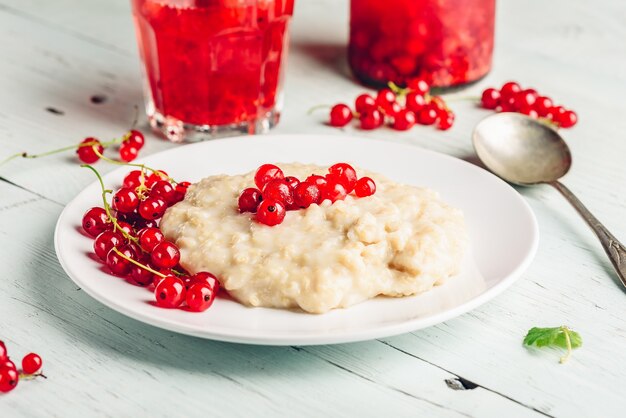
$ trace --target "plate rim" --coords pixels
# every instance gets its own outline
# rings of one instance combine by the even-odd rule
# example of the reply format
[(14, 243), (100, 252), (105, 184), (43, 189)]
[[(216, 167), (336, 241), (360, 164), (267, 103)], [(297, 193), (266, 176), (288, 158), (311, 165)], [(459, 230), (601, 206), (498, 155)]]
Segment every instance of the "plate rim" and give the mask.
[[(71, 201), (67, 203), (59, 215), (54, 230), (54, 248), (58, 261), (69, 278), (91, 297), (105, 306), (133, 320), (172, 332), (218, 341), (256, 345), (280, 346), (291, 345), (320, 345), (356, 342), (388, 337), (427, 328), (462, 315), (495, 298), (519, 279), (533, 261), (537, 252), (539, 243), (539, 228), (537, 218), (529, 204), (523, 196), (509, 184), (485, 169), (460, 158), (414, 145), (352, 135), (298, 134), (269, 134), (257, 138), (271, 141), (289, 137), (303, 139), (316, 137), (335, 138), (342, 140), (355, 140), (391, 144), (396, 147), (407, 148), (421, 153), (434, 155), (447, 160), (454, 160), (453, 164), (461, 164), (483, 172), (502, 184), (514, 194), (532, 225), (530, 233), (532, 240), (529, 250), (521, 261), (509, 274), (487, 290), (452, 308), (425, 318), (413, 318), (404, 322), (381, 326), (376, 328), (352, 331), (346, 335), (317, 336), (277, 337), (261, 338), (253, 336), (248, 338), (236, 332), (230, 333), (225, 330), (220, 332), (198, 331), (195, 327), (173, 323), (167, 318), (156, 319), (140, 312), (136, 312), (113, 300), (102, 296), (88, 286), (88, 280), (83, 280), (80, 275), (75, 273), (61, 256), (59, 237), (62, 224), (70, 209), (83, 192), (97, 184), (97, 180), (90, 183), (78, 192)], [(201, 147), (211, 143), (250, 140), (249, 136), (244, 135), (189, 144), (183, 147)], [(140, 165), (146, 160), (183, 148), (177, 147), (157, 152), (132, 162)], [(102, 176), (104, 181), (125, 169), (124, 165)]]

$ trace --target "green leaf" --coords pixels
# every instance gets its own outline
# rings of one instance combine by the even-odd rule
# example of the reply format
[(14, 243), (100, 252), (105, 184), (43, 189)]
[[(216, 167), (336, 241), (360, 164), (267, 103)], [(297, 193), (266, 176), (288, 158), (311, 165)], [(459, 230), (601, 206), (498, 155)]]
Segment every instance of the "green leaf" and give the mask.
[(545, 328), (534, 327), (529, 330), (523, 341), (524, 345), (528, 346), (545, 347), (559, 347), (567, 350), (567, 355), (561, 358), (561, 362), (564, 362), (568, 359), (572, 349), (578, 348), (582, 346), (582, 339), (580, 335), (566, 326), (559, 326), (561, 327)]

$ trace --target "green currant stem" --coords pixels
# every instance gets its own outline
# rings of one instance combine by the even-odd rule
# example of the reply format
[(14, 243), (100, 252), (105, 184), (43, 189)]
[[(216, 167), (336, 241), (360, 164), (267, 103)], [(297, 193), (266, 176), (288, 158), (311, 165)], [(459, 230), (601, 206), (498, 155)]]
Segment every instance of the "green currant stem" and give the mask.
[[(149, 167), (144, 164), (130, 163), (114, 160), (109, 158), (105, 156), (96, 149), (94, 147), (94, 151), (97, 156), (107, 162), (117, 165), (136, 167), (141, 169), (142, 177), (142, 186), (144, 183), (145, 178), (144, 174), (144, 170), (149, 170), (153, 173), (158, 173), (159, 170)], [(177, 185), (179, 183), (169, 176), (166, 178)]]
[(113, 190), (105, 189), (104, 183), (102, 178), (98, 171), (90, 165), (86, 164), (82, 164), (81, 167), (87, 168), (94, 172), (97, 177), (101, 187), (103, 204), (106, 213), (108, 217), (114, 226), (114, 231), (117, 230), (127, 239), (134, 242), (134, 243), (138, 243), (138, 239), (132, 236), (122, 229), (119, 225), (116, 217), (112, 216), (111, 212), (110, 207), (107, 200), (107, 194), (112, 193)]
[[(89, 142), (83, 143), (77, 145), (73, 145), (53, 150), (38, 154), (28, 154), (27, 152), (17, 153), (8, 157), (0, 162), (0, 166), (1, 166), (10, 161), (17, 158), (21, 158), (32, 159), (44, 157), (51, 155), (84, 147), (90, 146), (95, 148), (98, 143), (93, 141)], [(128, 134), (121, 138), (117, 138), (107, 142), (99, 143), (104, 147), (106, 147), (124, 142), (128, 138)]]
[(166, 275), (159, 272), (137, 261), (136, 261), (129, 257), (124, 254), (115, 247), (113, 247), (113, 251), (117, 254), (124, 259), (141, 268), (149, 272), (162, 278), (168, 277)]
[(561, 326), (561, 329), (565, 335), (567, 352), (566, 355), (560, 358), (560, 363), (562, 364), (566, 362), (569, 358), (571, 356), (572, 350), (571, 341), (568, 327), (564, 326)]
[(331, 105), (323, 104), (319, 104), (321, 105), (316, 105), (312, 107), (307, 111), (307, 115), (310, 115), (314, 113), (315, 111), (323, 109), (327, 109), (332, 107)]
[(450, 97), (446, 97), (445, 100), (447, 102), (452, 102), (469, 101), (478, 102), (480, 101), (480, 97), (476, 96), (454, 96)]
[(406, 95), (412, 90), (407, 87), (408, 88), (403, 88), (399, 86), (392, 81), (391, 80), (388, 84), (389, 89), (393, 91), (397, 96), (402, 97), (406, 96)]
[(38, 372), (40, 373), (29, 374), (23, 373), (19, 373), (19, 377), (20, 379), (29, 380), (33, 380), (38, 377), (43, 377), (41, 378), (47, 379), (47, 376), (42, 373), (44, 372)]

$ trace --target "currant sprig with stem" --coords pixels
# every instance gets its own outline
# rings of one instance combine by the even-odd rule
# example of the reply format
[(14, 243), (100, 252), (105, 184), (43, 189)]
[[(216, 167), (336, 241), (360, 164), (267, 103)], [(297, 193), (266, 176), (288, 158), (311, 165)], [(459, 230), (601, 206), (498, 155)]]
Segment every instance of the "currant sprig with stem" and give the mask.
[(101, 194), (103, 202), (103, 206), (106, 213), (109, 219), (113, 225), (115, 230), (119, 231), (125, 238), (135, 243), (138, 243), (138, 239), (134, 237), (122, 229), (117, 222), (117, 218), (112, 215), (110, 206), (107, 199), (107, 195), (113, 193), (113, 191), (109, 189), (106, 189), (102, 178), (99, 172), (95, 168), (88, 164), (82, 164), (81, 167), (87, 168), (91, 170), (96, 176), (100, 184), (102, 192)]
[[(149, 272), (162, 278), (166, 278), (164, 277), (168, 276), (156, 270), (129, 257), (115, 247), (111, 249), (118, 255), (122, 258), (131, 263)], [(170, 269), (172, 273), (173, 273), (177, 276), (184, 276), (185, 274), (175, 269)]]
[[(101, 153), (94, 146), (94, 153), (98, 156), (103, 160), (116, 165), (126, 166), (140, 168), (142, 175), (142, 183), (140, 187), (144, 186), (145, 182), (145, 178), (144, 174), (146, 170), (150, 171), (154, 174), (163, 174), (160, 170), (155, 169), (145, 165), (146, 164), (132, 163), (124, 162), (111, 159), (105, 156)], [(179, 183), (174, 179), (168, 175), (164, 178), (175, 184)]]
[(72, 145), (52, 150), (37, 154), (30, 154), (27, 152), (16, 153), (0, 161), (0, 166), (1, 166), (17, 158), (34, 159), (48, 156), (68, 151), (75, 150), (79, 148), (92, 147), (96, 152), (98, 146), (107, 147), (113, 145), (121, 144), (129, 138), (130, 133), (127, 133), (120, 138), (115, 138), (109, 141), (103, 142), (93, 140), (95, 141), (84, 142), (77, 145)]

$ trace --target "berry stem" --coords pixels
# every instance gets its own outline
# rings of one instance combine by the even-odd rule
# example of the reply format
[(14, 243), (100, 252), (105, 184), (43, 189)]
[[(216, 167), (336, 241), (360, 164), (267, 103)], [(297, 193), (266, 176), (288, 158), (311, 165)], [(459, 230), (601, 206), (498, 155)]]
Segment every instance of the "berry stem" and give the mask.
[(332, 107), (331, 105), (323, 104), (319, 104), (321, 105), (316, 105), (312, 107), (307, 111), (307, 115), (310, 115), (314, 113), (315, 111), (323, 109), (328, 109)]
[(43, 377), (41, 378), (47, 379), (47, 376), (42, 373), (44, 372), (39, 372), (33, 374), (19, 373), (19, 377), (20, 379), (29, 380), (33, 380), (38, 377)]
[(112, 190), (106, 189), (102, 178), (98, 171), (90, 165), (86, 164), (82, 164), (81, 166), (89, 169), (94, 172), (97, 177), (101, 187), (103, 204), (106, 213), (109, 219), (114, 225), (114, 231), (117, 230), (127, 239), (134, 242), (134, 243), (138, 243), (138, 238), (133, 237), (121, 228), (118, 223), (116, 217), (112, 216), (110, 207), (107, 200), (107, 194), (112, 193)]
[[(157, 173), (160, 171), (147, 166), (145, 164), (131, 163), (124, 162), (111, 159), (105, 156), (96, 149), (94, 147), (94, 151), (97, 156), (106, 161), (113, 164), (118, 165), (136, 167), (141, 169), (142, 177), (142, 186), (145, 182), (144, 171), (149, 170), (153, 173)], [(166, 178), (177, 185), (179, 183), (169, 176)]]
[(561, 330), (562, 330), (565, 336), (567, 352), (564, 356), (560, 358), (560, 364), (564, 363), (568, 360), (571, 355), (572, 351), (571, 341), (569, 332), (569, 328), (565, 326), (561, 326)]
[[(55, 154), (72, 150), (79, 148), (90, 146), (94, 148), (99, 143), (95, 142), (87, 142), (82, 144), (68, 146), (52, 150), (38, 154), (29, 154), (26, 152), (17, 153), (10, 156), (1, 161), (0, 162), (0, 166), (1, 166), (16, 158), (20, 158), (32, 159), (44, 157)], [(129, 134), (127, 134), (120, 138), (117, 138), (107, 142), (102, 142), (98, 145), (105, 147), (112, 145), (119, 144), (123, 142), (127, 139)]]
[(157, 271), (127, 256), (120, 251), (115, 247), (113, 247), (112, 250), (121, 257), (127, 261), (128, 261), (137, 266), (149, 272), (162, 278), (164, 278), (167, 276)]

